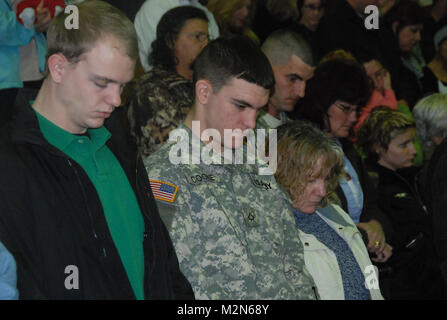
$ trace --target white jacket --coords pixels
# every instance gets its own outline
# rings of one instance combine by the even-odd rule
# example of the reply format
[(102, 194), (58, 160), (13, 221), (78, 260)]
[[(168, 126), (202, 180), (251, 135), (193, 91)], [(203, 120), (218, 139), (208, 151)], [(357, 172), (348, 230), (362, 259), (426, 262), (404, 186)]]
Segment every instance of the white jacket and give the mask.
[[(344, 294), (343, 283), (341, 274), (335, 253), (317, 239), (314, 235), (305, 233), (299, 230), (300, 238), (304, 247), (304, 255), (306, 267), (313, 277), (318, 289), (321, 299), (326, 300), (345, 300)], [(365, 276), (365, 285), (369, 284), (370, 289), (371, 299), (376, 300), (383, 300), (379, 287), (378, 275), (371, 263), (366, 247), (363, 242), (361, 234), (352, 220), (346, 212), (339, 206), (330, 204), (323, 209), (319, 209), (315, 212), (346, 241)]]

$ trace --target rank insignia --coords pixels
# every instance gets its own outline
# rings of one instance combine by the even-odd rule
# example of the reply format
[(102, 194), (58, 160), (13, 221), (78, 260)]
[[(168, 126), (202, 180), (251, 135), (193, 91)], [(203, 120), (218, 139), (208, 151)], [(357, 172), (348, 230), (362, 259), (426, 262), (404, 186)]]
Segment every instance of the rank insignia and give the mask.
[(253, 209), (247, 207), (242, 210), (242, 211), (245, 223), (247, 227), (257, 227), (260, 225), (259, 218), (259, 217)]

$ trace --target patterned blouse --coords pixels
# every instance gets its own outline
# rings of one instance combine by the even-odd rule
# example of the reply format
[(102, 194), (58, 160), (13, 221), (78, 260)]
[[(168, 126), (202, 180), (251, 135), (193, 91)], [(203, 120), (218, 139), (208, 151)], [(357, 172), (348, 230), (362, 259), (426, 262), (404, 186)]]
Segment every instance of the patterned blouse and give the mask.
[(137, 80), (135, 86), (129, 95), (127, 116), (129, 121), (131, 132), (144, 159), (158, 149), (169, 137), (169, 132), (176, 128), (179, 124), (187, 115), (193, 103), (193, 89), (192, 82), (186, 79), (174, 72), (155, 67)]

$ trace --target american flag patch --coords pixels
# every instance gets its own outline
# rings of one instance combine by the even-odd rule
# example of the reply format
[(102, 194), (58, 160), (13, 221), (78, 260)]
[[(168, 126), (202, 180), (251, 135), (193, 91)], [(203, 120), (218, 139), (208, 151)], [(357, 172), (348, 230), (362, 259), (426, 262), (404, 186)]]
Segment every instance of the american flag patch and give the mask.
[(169, 202), (174, 202), (178, 189), (179, 188), (175, 185), (164, 182), (152, 180), (150, 180), (149, 179), (152, 190), (154, 197), (157, 199), (163, 200)]

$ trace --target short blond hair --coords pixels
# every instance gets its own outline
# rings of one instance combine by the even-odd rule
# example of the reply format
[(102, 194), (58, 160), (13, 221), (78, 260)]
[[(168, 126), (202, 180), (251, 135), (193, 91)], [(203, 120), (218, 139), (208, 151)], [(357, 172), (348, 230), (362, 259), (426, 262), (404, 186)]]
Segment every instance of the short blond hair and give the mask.
[(47, 58), (53, 54), (60, 53), (64, 55), (69, 62), (76, 63), (81, 59), (82, 55), (92, 49), (98, 40), (109, 37), (118, 40), (122, 46), (124, 53), (131, 59), (135, 61), (138, 59), (138, 45), (136, 32), (132, 23), (123, 12), (111, 5), (105, 2), (96, 0), (87, 0), (77, 5), (79, 16), (79, 29), (67, 29), (65, 25), (65, 21), (70, 15), (63, 12), (53, 19), (47, 33)]
[(379, 161), (380, 157), (376, 150), (377, 146), (387, 151), (392, 140), (398, 135), (410, 128), (416, 128), (415, 123), (412, 117), (397, 110), (394, 110), (384, 106), (378, 106), (370, 113), (363, 123), (358, 132), (358, 140), (357, 144), (366, 155), (366, 158), (373, 163)]
[[(209, 0), (207, 4), (207, 8), (213, 15), (219, 27), (220, 33), (224, 36), (230, 33), (233, 17), (233, 13), (243, 5), (244, 0)], [(259, 45), (260, 41), (257, 35), (252, 30), (250, 25), (254, 17), (255, 12), (256, 8), (256, 0), (251, 0), (251, 6), (248, 19), (248, 22), (243, 31), (243, 35), (247, 36)]]

